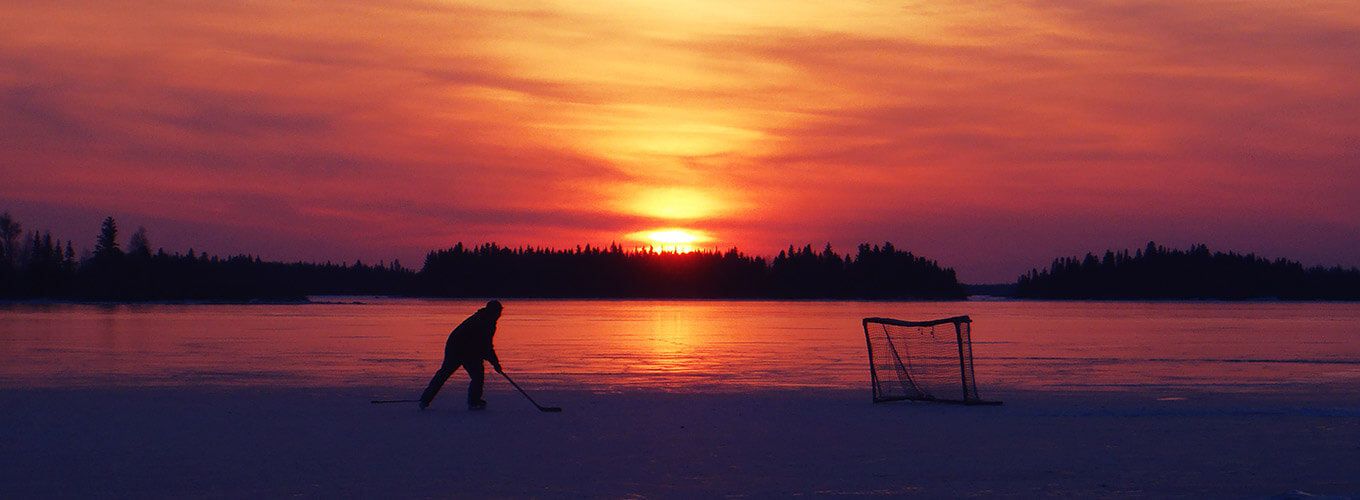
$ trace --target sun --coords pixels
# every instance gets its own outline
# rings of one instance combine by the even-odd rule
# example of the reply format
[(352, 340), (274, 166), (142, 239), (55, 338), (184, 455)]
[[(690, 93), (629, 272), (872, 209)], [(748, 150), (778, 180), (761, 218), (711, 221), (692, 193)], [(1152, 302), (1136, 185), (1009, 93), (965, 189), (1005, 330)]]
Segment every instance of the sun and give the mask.
[(686, 244), (693, 243), (699, 240), (699, 237), (684, 230), (670, 229), (672, 230), (666, 230), (651, 232), (648, 236), (654, 242), (665, 244)]
[(696, 230), (680, 228), (663, 228), (636, 232), (630, 235), (630, 239), (646, 243), (664, 251), (683, 253), (692, 252), (696, 250), (695, 244), (709, 241), (713, 239), (705, 232)]

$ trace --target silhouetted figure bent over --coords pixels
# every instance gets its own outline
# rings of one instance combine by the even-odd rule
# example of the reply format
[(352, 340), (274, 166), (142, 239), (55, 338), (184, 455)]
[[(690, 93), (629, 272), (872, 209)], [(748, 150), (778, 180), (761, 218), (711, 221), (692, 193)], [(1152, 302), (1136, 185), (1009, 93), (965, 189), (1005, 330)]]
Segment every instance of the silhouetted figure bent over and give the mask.
[(497, 323), (502, 311), (502, 306), (499, 301), (491, 300), (483, 307), (459, 324), (450, 334), (446, 342), (443, 362), (420, 398), (420, 409), (428, 407), (438, 392), (447, 380), (460, 366), (464, 368), (471, 378), (468, 390), (468, 409), (484, 409), (487, 404), (482, 398), (485, 375), (483, 360), (489, 361), (497, 372), (503, 371), (493, 347), (492, 341)]

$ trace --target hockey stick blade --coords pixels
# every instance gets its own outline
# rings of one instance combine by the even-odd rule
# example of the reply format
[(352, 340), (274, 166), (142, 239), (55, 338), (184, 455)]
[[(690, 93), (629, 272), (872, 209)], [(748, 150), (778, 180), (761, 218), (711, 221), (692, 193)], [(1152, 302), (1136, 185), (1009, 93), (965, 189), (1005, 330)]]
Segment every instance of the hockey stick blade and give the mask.
[(499, 373), (517, 390), (529, 400), (536, 408), (542, 412), (561, 412), (564, 410), (559, 407), (546, 407), (539, 404), (531, 397), (516, 383), (506, 374), (503, 371)]

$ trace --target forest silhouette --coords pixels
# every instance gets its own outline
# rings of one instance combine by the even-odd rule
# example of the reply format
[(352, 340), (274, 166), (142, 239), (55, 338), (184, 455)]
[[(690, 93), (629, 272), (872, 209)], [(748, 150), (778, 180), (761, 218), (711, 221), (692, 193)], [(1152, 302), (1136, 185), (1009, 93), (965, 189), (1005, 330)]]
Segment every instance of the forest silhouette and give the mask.
[(967, 294), (953, 270), (890, 245), (861, 245), (856, 256), (836, 254), (829, 245), (818, 253), (809, 246), (788, 249), (772, 259), (746, 255), (734, 249), (728, 251), (660, 252), (650, 248), (627, 250), (615, 244), (606, 249), (588, 246), (565, 250), (542, 248), (508, 248), (489, 243), (469, 248), (460, 243), (451, 248), (429, 252), (420, 271), (409, 270), (395, 260), (390, 264), (269, 262), (247, 255), (222, 258), (205, 254), (152, 252), (145, 229), (140, 228), (131, 236), (126, 252), (119, 246), (116, 220), (106, 217), (91, 254), (77, 260), (72, 241), (52, 240), (50, 233), (34, 231), (23, 237), (20, 224), (6, 213), (0, 217), (0, 298), (106, 301), (301, 301), (316, 295), (379, 295), (445, 297), (640, 298), (922, 299), (964, 299)]
[(728, 251), (658, 252), (651, 249), (628, 251), (615, 244), (607, 248), (586, 246), (568, 250), (530, 248), (512, 249), (489, 244), (473, 247), (458, 246), (429, 253), (418, 277), (421, 295), (447, 297), (576, 297), (854, 299), (961, 299), (967, 296), (954, 271), (885, 243), (881, 246), (860, 245), (856, 256), (840, 256), (828, 244), (820, 253), (809, 245), (800, 249), (791, 247), (772, 259), (746, 255), (733, 248)]
[(727, 251), (664, 252), (649, 248), (579, 246), (571, 249), (503, 247), (492, 243), (430, 251), (418, 272), (399, 264), (271, 262), (249, 255), (218, 257), (190, 250), (184, 254), (153, 251), (145, 228), (136, 229), (125, 248), (119, 244), (117, 221), (105, 218), (92, 250), (77, 257), (74, 242), (54, 240), (49, 232), (26, 231), (8, 213), (0, 214), (0, 300), (42, 299), (117, 302), (172, 301), (302, 301), (317, 295), (379, 295), (424, 297), (829, 299), (918, 300), (955, 300), (967, 298), (969, 288), (994, 294), (1003, 289), (1018, 298), (1127, 300), (1198, 299), (1360, 300), (1360, 269), (1310, 267), (1285, 259), (1270, 260), (1248, 254), (1210, 252), (1203, 244), (1182, 252), (1149, 243), (1145, 249), (1055, 259), (1049, 268), (1031, 270), (1009, 286), (969, 287), (959, 283), (954, 270), (891, 245), (859, 245), (855, 254), (839, 254), (828, 244), (819, 252), (810, 245), (788, 248), (772, 258), (747, 255), (734, 248)]
[(1193, 246), (1188, 250), (1168, 249), (1150, 241), (1144, 249), (1117, 252), (1107, 251), (1101, 258), (1089, 253), (1080, 259), (1073, 257), (1057, 259), (1045, 270), (1032, 270), (1018, 279), (1014, 294), (1017, 298), (1128, 300), (1177, 300), (1200, 299), (1236, 300), (1270, 299), (1289, 300), (1360, 300), (1360, 269), (1336, 267), (1305, 267), (1300, 263), (1282, 259), (1270, 260), (1251, 254), (1212, 252), (1203, 244)]
[(398, 264), (369, 266), (359, 262), (353, 264), (268, 262), (247, 254), (223, 258), (189, 250), (186, 254), (168, 254), (163, 249), (152, 253), (145, 229), (139, 228), (131, 237), (126, 251), (119, 245), (117, 223), (112, 217), (104, 219), (92, 253), (78, 260), (71, 241), (53, 240), (49, 232), (31, 231), (25, 236), (19, 223), (7, 213), (0, 215), (0, 299), (43, 299), (122, 302), (160, 301), (224, 301), (237, 302), (260, 301), (305, 301), (309, 295), (395, 294), (411, 289), (415, 275)]

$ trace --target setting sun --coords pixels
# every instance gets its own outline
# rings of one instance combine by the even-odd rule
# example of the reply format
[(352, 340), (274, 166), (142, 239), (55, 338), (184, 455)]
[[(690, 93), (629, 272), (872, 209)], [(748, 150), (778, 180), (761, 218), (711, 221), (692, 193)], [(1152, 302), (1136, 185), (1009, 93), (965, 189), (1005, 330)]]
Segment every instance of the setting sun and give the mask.
[(703, 231), (680, 228), (665, 228), (635, 232), (629, 235), (629, 239), (653, 246), (663, 251), (683, 253), (691, 252), (696, 250), (695, 244), (714, 240), (709, 234)]
[(681, 230), (666, 230), (649, 233), (649, 236), (652, 241), (665, 244), (685, 244), (692, 243), (698, 240), (698, 237), (688, 232)]

